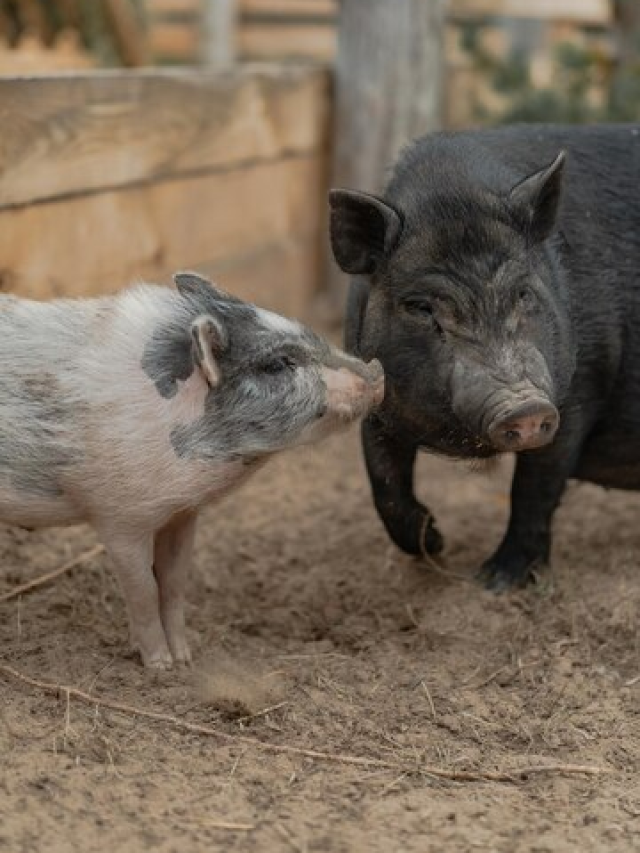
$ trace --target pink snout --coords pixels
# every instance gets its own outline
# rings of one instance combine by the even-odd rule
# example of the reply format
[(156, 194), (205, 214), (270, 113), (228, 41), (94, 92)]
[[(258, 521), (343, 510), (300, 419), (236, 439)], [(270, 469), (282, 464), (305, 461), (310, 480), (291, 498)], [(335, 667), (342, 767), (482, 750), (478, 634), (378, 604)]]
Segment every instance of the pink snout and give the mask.
[(327, 390), (327, 411), (344, 420), (349, 421), (365, 415), (373, 408), (381, 404), (384, 398), (385, 389), (384, 374), (381, 364), (376, 359), (366, 365), (358, 364), (357, 370), (345, 366), (338, 369), (324, 370), (324, 379)]
[(550, 402), (542, 400), (534, 400), (507, 412), (495, 419), (487, 431), (489, 439), (495, 448), (502, 451), (511, 451), (515, 452), (543, 447), (553, 441), (559, 425), (559, 414), (556, 408)]
[(385, 379), (382, 366), (379, 361), (375, 360), (368, 365), (375, 377), (369, 384), (373, 407), (377, 407), (383, 402), (385, 393)]

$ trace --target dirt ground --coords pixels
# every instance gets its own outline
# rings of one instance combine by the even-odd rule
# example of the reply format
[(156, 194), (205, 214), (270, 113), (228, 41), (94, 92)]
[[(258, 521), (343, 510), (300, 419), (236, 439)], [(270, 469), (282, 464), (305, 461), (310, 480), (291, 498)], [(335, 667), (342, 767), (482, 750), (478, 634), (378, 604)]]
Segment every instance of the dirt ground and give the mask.
[[(188, 595), (195, 663), (193, 671), (150, 675), (127, 650), (124, 606), (104, 555), (44, 588), (0, 605), (0, 661), (30, 675), (256, 741), (223, 740), (156, 722), (56, 697), (0, 674), (0, 850), (19, 851), (201, 851), (358, 853), (408, 851), (640, 851), (640, 495), (612, 493), (584, 485), (572, 487), (557, 518), (554, 574), (526, 592), (495, 598), (464, 578), (440, 575), (391, 548), (371, 506), (355, 430), (316, 449), (296, 452), (274, 462), (227, 502), (204, 512)], [(508, 465), (487, 475), (429, 457), (420, 461), (419, 488), (435, 510), (448, 541), (448, 571), (469, 575), (499, 541), (507, 510)], [(0, 594), (94, 545), (94, 534), (86, 528), (32, 533), (0, 529)], [(391, 767), (362, 766), (265, 750), (257, 742), (388, 761)], [(425, 771), (427, 765), (453, 770), (513, 772), (514, 781), (447, 781)], [(588, 764), (611, 770), (605, 775), (517, 772), (540, 765)]]

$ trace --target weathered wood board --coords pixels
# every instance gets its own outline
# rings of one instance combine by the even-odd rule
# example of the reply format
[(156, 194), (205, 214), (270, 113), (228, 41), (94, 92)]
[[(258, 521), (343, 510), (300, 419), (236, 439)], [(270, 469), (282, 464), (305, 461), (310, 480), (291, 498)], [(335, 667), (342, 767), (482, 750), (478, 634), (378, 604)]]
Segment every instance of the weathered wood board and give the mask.
[(231, 167), (324, 148), (329, 107), (327, 73), (297, 66), (243, 66), (228, 74), (207, 75), (193, 70), (158, 72), (98, 72), (90, 74), (22, 79), (0, 78), (0, 207), (162, 178), (212, 169)]
[(481, 16), (498, 16), (544, 20), (558, 20), (571, 21), (582, 24), (594, 24), (605, 25), (611, 21), (612, 14), (610, 0), (452, 0), (450, 7), (450, 15), (454, 18), (477, 18)]
[(331, 62), (335, 54), (337, 38), (336, 28), (330, 23), (300, 24), (289, 23), (285, 26), (268, 25), (263, 22), (245, 23), (238, 31), (238, 48), (240, 55), (253, 59), (308, 58), (321, 62)]
[(290, 16), (298, 18), (334, 17), (338, 11), (338, 0), (238, 0), (239, 9), (242, 14), (249, 15), (276, 16)]
[(285, 313), (303, 316), (320, 279), (327, 168), (328, 80), (322, 71), (296, 68), (281, 70), (266, 67), (217, 77), (193, 72), (90, 75), (53, 80), (0, 80), (0, 118), (5, 131), (0, 138), (0, 289), (36, 298), (58, 295), (90, 295), (113, 292), (135, 279), (169, 281), (173, 270), (191, 268), (216, 275), (223, 287)]

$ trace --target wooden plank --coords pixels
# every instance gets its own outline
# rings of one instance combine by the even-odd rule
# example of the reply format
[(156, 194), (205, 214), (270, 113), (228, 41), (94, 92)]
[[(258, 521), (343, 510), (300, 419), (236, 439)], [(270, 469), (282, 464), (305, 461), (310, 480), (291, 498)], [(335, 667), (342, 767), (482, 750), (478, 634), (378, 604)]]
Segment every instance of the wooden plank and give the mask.
[[(265, 304), (294, 307), (299, 311), (318, 282), (317, 248), (322, 230), (325, 163), (321, 155), (310, 155), (217, 174), (164, 181), (152, 185), (0, 211), (0, 256), (2, 260), (2, 289), (37, 299), (63, 295), (76, 296), (113, 292), (135, 279), (162, 280), (181, 267), (216, 271), (223, 286), (229, 281), (245, 299), (248, 292), (241, 279), (245, 273), (250, 280), (251, 298), (259, 298), (262, 276), (271, 282)], [(266, 253), (271, 258), (268, 276), (262, 268)], [(282, 262), (279, 274), (275, 257)]]
[(195, 26), (189, 23), (177, 22), (158, 22), (150, 26), (148, 34), (149, 48), (153, 56), (169, 59), (183, 60), (185, 64), (193, 63), (197, 60), (199, 53), (200, 40), (198, 30)]
[(201, 12), (202, 8), (203, 0), (146, 0), (145, 8), (148, 16), (152, 17), (157, 16), (174, 15), (178, 16), (197, 15)]
[(238, 35), (239, 54), (255, 59), (296, 58), (304, 57), (326, 62), (331, 61), (335, 55), (337, 37), (335, 27), (328, 25), (292, 25), (280, 26), (276, 24), (264, 24), (244, 24), (240, 29)]
[(255, 16), (288, 16), (300, 19), (324, 17), (329, 18), (336, 18), (338, 11), (338, 0), (239, 0), (239, 9), (241, 14), (246, 17)]
[(307, 319), (311, 313), (313, 296), (317, 293), (321, 258), (319, 248), (321, 244), (316, 235), (293, 235), (286, 239), (265, 244), (251, 251), (220, 262), (208, 263), (202, 260), (196, 267), (226, 289), (244, 299), (294, 318)]
[(300, 67), (276, 68), (245, 66), (227, 75), (208, 75), (196, 72), (118, 72), (18, 80), (0, 79), (0, 207), (115, 187), (148, 180), (215, 169), (228, 169), (240, 163), (273, 160), (285, 154), (297, 154), (319, 150), (325, 142), (328, 120), (328, 76), (324, 71)]
[(609, 0), (450, 0), (449, 15), (454, 18), (473, 18), (495, 16), (544, 20), (558, 20), (573, 21), (580, 24), (609, 25), (613, 19)]
[(155, 232), (162, 247), (164, 261), (172, 269), (185, 264), (190, 259), (220, 261), (266, 242), (285, 240), (292, 234), (309, 233), (320, 229), (319, 200), (322, 193), (322, 162), (318, 156), (310, 156), (193, 180), (188, 183), (168, 182), (152, 185), (144, 191), (150, 207)]

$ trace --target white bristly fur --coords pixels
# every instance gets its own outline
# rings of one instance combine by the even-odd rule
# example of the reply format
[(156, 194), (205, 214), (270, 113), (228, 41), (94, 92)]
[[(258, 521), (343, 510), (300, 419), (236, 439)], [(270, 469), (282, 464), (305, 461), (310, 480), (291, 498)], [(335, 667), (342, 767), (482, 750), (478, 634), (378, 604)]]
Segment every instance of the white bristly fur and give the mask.
[[(206, 352), (209, 380), (191, 359), (189, 331), (198, 308), (197, 293), (184, 296), (167, 288), (141, 284), (114, 297), (42, 303), (0, 295), (0, 521), (30, 527), (91, 522), (106, 544), (125, 595), (133, 641), (148, 666), (162, 668), (191, 659), (184, 626), (184, 581), (191, 557), (198, 508), (225, 493), (253, 471), (261, 458), (243, 438), (243, 425), (252, 425), (256, 446), (266, 454), (314, 436), (318, 438), (364, 413), (381, 390), (381, 379), (369, 381), (361, 363), (326, 346), (296, 323), (232, 300), (219, 310), (236, 311), (248, 335), (267, 335), (267, 344), (288, 337), (291, 345), (307, 346), (307, 365), (285, 369), (277, 385), (267, 376), (254, 388), (255, 365), (235, 365), (241, 377), (241, 396), (216, 397), (214, 414), (204, 413), (209, 394), (224, 393), (210, 387), (214, 376), (215, 352)], [(156, 360), (152, 369), (170, 372), (168, 389), (145, 367), (150, 351)], [(278, 414), (275, 424), (259, 418), (267, 404)], [(213, 304), (208, 282), (196, 279), (194, 288), (204, 287), (204, 302)], [(290, 430), (283, 439), (289, 411), (276, 394), (291, 402)], [(186, 428), (189, 436), (178, 447), (173, 438)], [(226, 427), (226, 444), (215, 442)], [(331, 355), (332, 367), (322, 364)]]
[[(172, 398), (163, 398), (140, 366), (145, 346), (158, 324), (179, 314), (182, 308), (179, 296), (170, 290), (142, 284), (113, 299), (59, 301), (50, 303), (0, 299), (0, 365), (10, 365), (10, 372), (17, 382), (28, 376), (56, 378), (56, 394), (72, 412), (72, 427), (61, 425), (55, 438), (78, 463), (65, 466), (61, 474), (62, 497), (16, 494), (0, 479), (0, 517), (9, 522), (31, 526), (77, 522), (107, 516), (114, 525), (158, 528), (177, 512), (204, 503), (230, 486), (243, 471), (240, 463), (225, 464), (213, 471), (211, 463), (177, 458), (169, 437), (174, 428), (201, 416), (208, 387), (202, 374), (195, 371)], [(29, 441), (29, 430), (24, 428), (35, 416), (4, 368), (0, 384), (0, 399), (3, 409), (0, 438), (11, 446)]]

